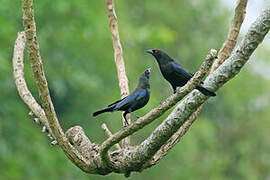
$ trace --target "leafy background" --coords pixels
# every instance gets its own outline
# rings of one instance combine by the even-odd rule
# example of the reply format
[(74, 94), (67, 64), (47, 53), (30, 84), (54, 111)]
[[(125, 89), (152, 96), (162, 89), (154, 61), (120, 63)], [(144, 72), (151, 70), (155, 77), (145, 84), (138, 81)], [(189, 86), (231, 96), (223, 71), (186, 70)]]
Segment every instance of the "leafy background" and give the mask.
[[(268, 59), (270, 55), (270, 43), (269, 36), (258, 49), (241, 73), (217, 92), (218, 96), (209, 100), (196, 122), (178, 145), (156, 166), (139, 173), (133, 173), (130, 179), (254, 179), (268, 179), (270, 175), (270, 138), (269, 134), (270, 100), (270, 65)], [(114, 133), (121, 129), (120, 112), (103, 114), (96, 118), (91, 117), (92, 112), (119, 98), (118, 82), (114, 63), (112, 46), (105, 1), (93, 0), (68, 1), (58, 0), (53, 1), (46, 0), (34, 2), (38, 34), (44, 65), (52, 96), (60, 122), (65, 130), (74, 125), (81, 125), (91, 140), (100, 143), (107, 139), (100, 127), (104, 121)], [(148, 67), (152, 67), (151, 86), (152, 92), (150, 101), (147, 106), (136, 113), (142, 116), (172, 93), (171, 87), (161, 76), (155, 60), (144, 52), (147, 48), (159, 48), (165, 50), (174, 57), (187, 69), (192, 72), (196, 71), (210, 48), (220, 48), (228, 30), (234, 9), (222, 2), (208, 0), (198, 1), (171, 0), (165, 1), (149, 0), (145, 1), (119, 0), (116, 5), (127, 73), (131, 91), (136, 87), (139, 75)], [(124, 179), (123, 175), (111, 174), (105, 177), (86, 174), (73, 165), (64, 155), (58, 147), (50, 147), (50, 142), (28, 115), (29, 110), (19, 97), (15, 87), (12, 75), (12, 61), (13, 45), (18, 31), (23, 30), (22, 21), (21, 2), (17, 0), (0, 0), (0, 7), (0, 140), (0, 179), (6, 180), (37, 179), (53, 180), (58, 179)], [(150, 134), (153, 129), (166, 117), (167, 113), (131, 138), (133, 143), (138, 143)], [(27, 82), (34, 95), (38, 98), (27, 56), (26, 58), (26, 70)], [(248, 9), (247, 15), (254, 13)], [(265, 1), (259, 1), (264, 5)], [(250, 19), (245, 20), (250, 23)]]

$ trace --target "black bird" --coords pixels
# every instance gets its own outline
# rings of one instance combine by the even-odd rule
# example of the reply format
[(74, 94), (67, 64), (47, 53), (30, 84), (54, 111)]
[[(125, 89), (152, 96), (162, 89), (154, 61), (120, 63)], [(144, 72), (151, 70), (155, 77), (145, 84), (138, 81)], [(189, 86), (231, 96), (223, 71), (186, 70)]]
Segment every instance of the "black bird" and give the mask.
[(126, 120), (126, 115), (127, 113), (131, 113), (134, 111), (143, 107), (148, 103), (150, 96), (150, 87), (149, 80), (151, 69), (152, 68), (150, 68), (143, 72), (144, 73), (140, 76), (139, 83), (136, 89), (128, 96), (109, 105), (105, 108), (96, 112), (93, 113), (93, 116), (96, 116), (102, 113), (107, 112), (120, 111), (124, 111), (124, 117)]
[[(181, 87), (185, 85), (192, 77), (193, 76), (192, 74), (188, 72), (183, 68), (176, 62), (164, 52), (160, 50), (154, 49), (152, 50), (147, 50), (146, 52), (153, 55), (157, 61), (160, 68), (161, 72), (164, 77), (171, 85), (174, 91), (174, 94), (176, 91), (176, 87)], [(216, 96), (216, 94), (215, 93), (208, 90), (200, 85), (199, 85), (195, 88), (197, 89), (202, 93), (207, 96)]]

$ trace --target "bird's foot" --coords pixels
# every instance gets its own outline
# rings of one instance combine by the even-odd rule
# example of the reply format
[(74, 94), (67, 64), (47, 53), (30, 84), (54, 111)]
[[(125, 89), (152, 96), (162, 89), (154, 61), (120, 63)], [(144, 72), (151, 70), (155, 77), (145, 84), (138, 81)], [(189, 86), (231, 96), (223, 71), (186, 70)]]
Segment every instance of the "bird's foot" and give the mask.
[(124, 124), (124, 126), (122, 127), (126, 128), (130, 125), (128, 121), (125, 119)]
[(125, 129), (130, 125), (125, 123), (123, 127), (123, 129)]

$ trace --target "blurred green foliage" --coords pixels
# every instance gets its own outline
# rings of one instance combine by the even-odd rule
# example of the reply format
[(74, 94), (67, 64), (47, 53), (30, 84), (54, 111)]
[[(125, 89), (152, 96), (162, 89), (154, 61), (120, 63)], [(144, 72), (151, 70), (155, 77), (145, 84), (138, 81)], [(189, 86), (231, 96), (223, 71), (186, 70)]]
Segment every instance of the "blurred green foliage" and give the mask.
[[(270, 100), (269, 92), (270, 90), (269, 75), (255, 68), (259, 63), (269, 70), (270, 65), (267, 61), (270, 55), (269, 47), (261, 46), (248, 64), (239, 75), (217, 92), (217, 97), (210, 99), (197, 121), (179, 144), (157, 165), (140, 173), (133, 173), (131, 179), (265, 179), (270, 176), (270, 138), (269, 134)], [(61, 0), (47, 1), (35, 1), (35, 15), (39, 40), (45, 69), (54, 104), (62, 126), (66, 131), (70, 126), (81, 125), (91, 140), (100, 143), (106, 138), (100, 127), (104, 121), (113, 132), (120, 130), (121, 124), (120, 118), (121, 113), (103, 114), (96, 118), (91, 117), (92, 112), (119, 98), (118, 82), (113, 57), (113, 52), (109, 28), (105, 1), (94, 0), (66, 1)], [(148, 67), (152, 67), (153, 71), (151, 82), (152, 93), (149, 104), (144, 108), (138, 111), (139, 116), (145, 114), (172, 93), (171, 86), (162, 78), (155, 60), (144, 52), (147, 48), (159, 48), (163, 49), (180, 61), (183, 66), (192, 72), (196, 71), (210, 48), (220, 48), (226, 36), (232, 15), (224, 5), (217, 1), (206, 0), (200, 1), (169, 0), (165, 1), (149, 0), (145, 1), (119, 0), (116, 5), (127, 73), (131, 91), (135, 88), (140, 74)], [(15, 87), (12, 75), (12, 61), (13, 45), (18, 31), (22, 31), (22, 16), (20, 0), (0, 0), (0, 101), (0, 179), (6, 180), (39, 179), (53, 180), (58, 179), (124, 179), (123, 175), (111, 174), (105, 177), (94, 175), (85, 174), (69, 161), (58, 147), (50, 147), (48, 139), (32, 121), (28, 114), (29, 110), (19, 97)], [(167, 113), (134, 136), (131, 142), (138, 143), (142, 140), (166, 117)], [(25, 70), (28, 84), (34, 96), (38, 97), (27, 57)]]

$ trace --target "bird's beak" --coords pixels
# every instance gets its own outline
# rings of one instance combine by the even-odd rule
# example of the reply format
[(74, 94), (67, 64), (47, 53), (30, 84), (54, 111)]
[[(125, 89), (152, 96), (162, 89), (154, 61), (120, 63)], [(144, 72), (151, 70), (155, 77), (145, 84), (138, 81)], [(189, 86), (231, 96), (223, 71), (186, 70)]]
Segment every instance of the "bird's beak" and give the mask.
[(152, 54), (153, 54), (153, 50), (146, 50), (147, 53)]

